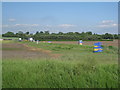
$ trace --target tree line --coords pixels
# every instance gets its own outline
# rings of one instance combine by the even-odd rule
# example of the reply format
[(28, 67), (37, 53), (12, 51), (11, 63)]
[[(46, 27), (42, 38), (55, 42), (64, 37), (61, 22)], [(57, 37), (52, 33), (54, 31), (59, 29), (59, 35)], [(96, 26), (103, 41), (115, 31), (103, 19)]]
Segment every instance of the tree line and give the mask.
[(92, 33), (91, 31), (87, 32), (80, 32), (82, 33), (76, 32), (69, 32), (65, 33), (61, 32), (55, 33), (49, 33), (49, 31), (38, 31), (34, 34), (30, 34), (30, 32), (26, 32), (24, 33), (21, 31), (17, 32), (19, 33), (15, 33), (8, 31), (10, 32), (8, 32), (4, 34), (2, 34), (2, 37), (21, 37), (23, 39), (28, 39), (30, 37), (34, 38), (36, 40), (43, 40), (47, 41), (49, 40), (54, 41), (52, 40), (63, 41), (67, 41), (71, 40), (69, 41), (80, 40), (90, 40), (94, 41), (99, 40), (109, 40), (118, 39), (120, 35), (116, 34), (112, 34), (108, 33), (102, 34), (103, 35)]

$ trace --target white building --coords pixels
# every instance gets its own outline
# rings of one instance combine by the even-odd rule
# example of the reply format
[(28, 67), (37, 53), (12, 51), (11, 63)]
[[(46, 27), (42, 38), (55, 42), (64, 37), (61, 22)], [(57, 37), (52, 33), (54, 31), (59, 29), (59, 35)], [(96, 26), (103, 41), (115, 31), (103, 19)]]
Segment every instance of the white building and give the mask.
[(29, 42), (30, 40), (32, 43), (33, 39), (34, 38), (29, 38)]
[(19, 41), (23, 40), (21, 39), (23, 38), (19, 38)]

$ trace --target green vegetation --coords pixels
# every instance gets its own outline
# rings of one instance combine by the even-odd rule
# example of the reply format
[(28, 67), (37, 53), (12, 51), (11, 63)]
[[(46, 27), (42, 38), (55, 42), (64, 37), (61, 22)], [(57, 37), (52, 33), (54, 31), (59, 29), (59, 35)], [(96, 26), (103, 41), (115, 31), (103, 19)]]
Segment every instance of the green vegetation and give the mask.
[(54, 58), (52, 57), (48, 59), (49, 58), (43, 58), (28, 60), (30, 59), (16, 58), (13, 59), (9, 58), (3, 59), (3, 88), (118, 88), (118, 61), (118, 48), (112, 46), (106, 47), (102, 46), (104, 47), (104, 51), (101, 53), (93, 53), (93, 46), (83, 46), (71, 44), (61, 44), (45, 43), (41, 43), (37, 44), (34, 42), (29, 42), (25, 41), (27, 42), (18, 42), (21, 44), (25, 44), (30, 47), (35, 48), (41, 48), (44, 50), (48, 50), (52, 51), (52, 54), (59, 54), (60, 56), (61, 57)]
[[(26, 44), (31, 47), (42, 48), (44, 49), (53, 51), (53, 53), (58, 53), (65, 54), (63, 53), (68, 54), (66, 53), (70, 54), (70, 53), (74, 54), (74, 52), (76, 56), (77, 53), (81, 55), (82, 54), (83, 54), (87, 53), (91, 55), (91, 54), (94, 55), (95, 55), (95, 53), (93, 53), (93, 46), (86, 45), (82, 45), (81, 47), (81, 45), (71, 44), (61, 44), (49, 43), (45, 43), (41, 42), (38, 44), (35, 43), (37, 42), (22, 41), (24, 42), (19, 42), (25, 44)], [(96, 55), (101, 55), (104, 54), (104, 55), (109, 53), (114, 54), (116, 54), (117, 56), (118, 52), (118, 48), (113, 46), (108, 46), (110, 47), (105, 46), (101, 46), (105, 49), (104, 50), (102, 53), (97, 53), (99, 54), (96, 53)]]
[(13, 40), (4, 40), (0, 42), (1, 44), (8, 43), (15, 43), (15, 41)]
[(107, 41), (105, 40), (109, 41), (108, 40), (110, 41), (114, 39), (118, 39), (119, 37), (120, 36), (116, 34), (112, 34), (106, 33), (101, 35), (97, 34), (94, 33), (93, 35), (91, 31), (87, 32), (81, 32), (83, 33), (75, 32), (71, 32), (65, 33), (61, 32), (57, 33), (49, 33), (49, 31), (44, 31), (44, 32), (42, 31), (38, 32), (37, 30), (36, 34), (31, 34), (28, 32), (24, 33), (21, 31), (19, 31), (19, 32), (15, 34), (12, 32), (8, 32), (4, 34), (1, 35), (4, 37), (20, 37), (24, 39), (28, 39), (28, 38), (32, 37), (36, 40), (47, 41), (51, 40), (49, 41), (74, 41), (78, 40), (91, 41), (91, 40), (94, 41), (99, 41), (97, 40), (102, 41)]
[(2, 39), (10, 39), (15, 40), (19, 38), (17, 37), (2, 37)]
[(18, 60), (20, 59), (16, 60), (11, 59), (13, 60), (4, 60), (3, 63), (3, 88), (117, 88), (118, 86), (118, 68), (117, 64), (112, 65), (108, 65), (94, 66), (93, 67), (94, 63), (93, 61), (86, 64), (81, 64), (81, 62), (77, 62), (60, 60)]

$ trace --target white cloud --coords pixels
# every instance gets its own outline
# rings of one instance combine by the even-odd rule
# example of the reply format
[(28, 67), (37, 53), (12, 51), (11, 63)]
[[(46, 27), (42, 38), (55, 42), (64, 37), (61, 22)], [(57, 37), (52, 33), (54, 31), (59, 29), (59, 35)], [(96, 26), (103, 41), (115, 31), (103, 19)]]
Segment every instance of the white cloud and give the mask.
[(39, 26), (39, 24), (33, 24), (30, 26)]
[(117, 27), (119, 25), (113, 22), (115, 21), (111, 20), (104, 20), (98, 25), (96, 26), (99, 28), (110, 28)]
[(54, 25), (46, 25), (34, 24), (15, 24), (13, 25), (3, 25), (3, 27), (40, 27), (38, 26), (44, 27), (48, 27), (49, 28), (54, 27), (63, 28), (76, 27), (76, 25), (70, 24), (66, 24)]
[(114, 24), (116, 23), (112, 24), (114, 26), (118, 26), (118, 24)]
[(8, 21), (13, 22), (17, 20), (12, 18), (10, 19), (8, 19)]
[[(44, 31), (49, 30), (47, 31), (55, 33), (60, 32), (73, 32), (71, 31), (76, 32), (81, 32), (85, 31), (84, 32), (88, 31), (88, 30), (93, 32), (94, 33), (100, 33), (109, 32), (114, 33), (115, 31), (115, 34), (118, 30), (117, 31), (118, 24), (114, 22), (111, 22), (110, 24), (110, 21), (108, 25), (108, 21), (101, 21), (98, 25), (88, 26), (84, 26), (69, 24), (52, 25), (48, 24), (44, 25), (43, 23), (43, 25), (39, 24), (21, 24), (17, 23), (19, 24), (6, 25), (2, 25), (3, 29), (3, 32), (7, 32), (8, 30), (11, 31), (17, 32), (21, 30), (21, 31), (25, 32), (28, 31), (32, 33), (35, 33), (37, 31)], [(105, 24), (106, 22), (107, 24)]]
[(45, 25), (48, 27), (54, 27), (51, 25)]
[(21, 24), (16, 24), (13, 26), (21, 26)]
[(103, 25), (98, 25), (97, 27), (103, 28), (107, 28), (116, 27), (118, 25), (114, 23), (115, 24)]
[(102, 24), (108, 24), (113, 23), (113, 20), (104, 20), (103, 19)]
[(40, 25), (38, 24), (16, 24), (12, 26), (18, 26), (25, 27), (30, 26), (28, 27), (32, 26), (30, 27), (34, 26), (35, 27)]
[(62, 25), (58, 25), (58, 27), (68, 28), (71, 27), (75, 27), (77, 25), (69, 24), (60, 24)]

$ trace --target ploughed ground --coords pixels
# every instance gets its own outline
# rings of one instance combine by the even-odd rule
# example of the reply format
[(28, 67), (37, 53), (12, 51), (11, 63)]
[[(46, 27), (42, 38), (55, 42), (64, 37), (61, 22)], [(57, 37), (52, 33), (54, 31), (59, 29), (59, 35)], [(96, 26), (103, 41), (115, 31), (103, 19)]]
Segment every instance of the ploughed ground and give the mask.
[(20, 58), (25, 58), (29, 59), (38, 58), (48, 58), (52, 56), (50, 56), (51, 54), (50, 53), (52, 52), (45, 52), (37, 49), (31, 48), (28, 47), (22, 44), (16, 43), (3, 43), (2, 46), (2, 59), (11, 58), (17, 58), (15, 59)]
[[(37, 48), (29, 47), (25, 44), (13, 43), (3, 43), (2, 46), (2, 59), (9, 58), (25, 58), (29, 59), (42, 58), (51, 58), (49, 57), (55, 58), (57, 58), (62, 55), (58, 54), (53, 54), (52, 52), (48, 50), (44, 50), (40, 48)], [(102, 42), (102, 45), (109, 46), (114, 46), (118, 47), (118, 40), (113, 40), (115, 41), (83, 41), (83, 45), (92, 45), (97, 42)], [(78, 42), (76, 41), (52, 41), (52, 43), (57, 43), (72, 44), (78, 44)], [(46, 42), (48, 41), (43, 41)]]
[[(115, 40), (111, 41), (83, 41), (83, 45), (94, 45), (94, 43), (101, 42), (102, 42), (102, 45), (107, 46), (113, 46), (118, 47), (118, 40)], [(52, 41), (52, 43), (58, 43), (71, 44), (78, 44), (78, 41)]]

